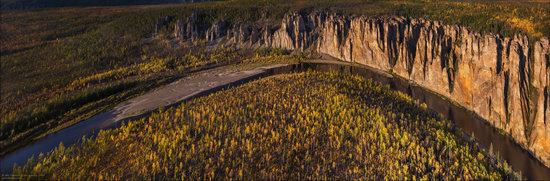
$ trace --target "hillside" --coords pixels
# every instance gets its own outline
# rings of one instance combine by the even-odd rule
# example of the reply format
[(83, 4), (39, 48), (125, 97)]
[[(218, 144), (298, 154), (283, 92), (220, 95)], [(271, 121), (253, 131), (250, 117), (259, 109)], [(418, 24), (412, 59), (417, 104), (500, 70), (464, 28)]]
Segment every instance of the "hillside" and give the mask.
[(262, 179), (349, 179), (367, 178), (374, 180), (389, 178), (393, 180), (438, 178), (443, 179), (461, 178), (466, 180), (477, 179), (502, 180), (518, 178), (505, 163), (491, 161), (493, 156), (461, 138), (460, 133), (453, 132), (452, 123), (415, 104), (410, 97), (360, 77), (334, 73), (307, 72), (280, 75), (249, 83), (237, 88), (227, 90), (183, 104), (177, 108), (160, 112), (117, 129), (104, 132), (96, 139), (84, 141), (83, 147), (60, 147), (49, 156), (41, 158), (37, 164), (17, 169), (16, 173), (26, 175), (41, 175), (55, 179), (79, 178), (116, 180), (121, 179), (154, 179), (235, 179), (239, 180)]

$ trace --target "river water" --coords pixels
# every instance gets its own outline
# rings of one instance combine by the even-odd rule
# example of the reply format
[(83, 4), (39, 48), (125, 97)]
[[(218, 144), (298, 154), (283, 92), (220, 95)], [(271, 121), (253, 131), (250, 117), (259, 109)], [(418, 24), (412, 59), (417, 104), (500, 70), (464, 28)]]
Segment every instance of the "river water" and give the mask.
[[(419, 102), (426, 103), (430, 109), (443, 115), (455, 123), (455, 125), (468, 135), (475, 135), (475, 140), (487, 149), (491, 144), (495, 153), (497, 153), (511, 165), (514, 170), (521, 172), (523, 176), (529, 179), (540, 180), (550, 180), (550, 168), (545, 167), (543, 164), (507, 136), (501, 134), (494, 128), (476, 114), (462, 107), (457, 105), (437, 94), (427, 90), (411, 82), (369, 68), (365, 66), (332, 64), (326, 63), (303, 63), (267, 69), (266, 71), (255, 76), (218, 86), (212, 89), (201, 92), (183, 101), (206, 95), (220, 90), (239, 85), (268, 76), (308, 70), (325, 71), (336, 71), (355, 75), (359, 75), (377, 82), (388, 85), (393, 89), (406, 93)], [(41, 153), (45, 153), (52, 150), (61, 143), (67, 146), (77, 143), (84, 136), (95, 136), (101, 129), (111, 129), (119, 126), (124, 122), (147, 116), (151, 112), (135, 117), (120, 121), (115, 121), (116, 115), (114, 111), (109, 111), (98, 115), (40, 139), (3, 156), (0, 161), (0, 170), (2, 174), (7, 174), (11, 173), (13, 164), (22, 165), (32, 156), (36, 157)], [(178, 106), (181, 102), (180, 101), (167, 107)]]

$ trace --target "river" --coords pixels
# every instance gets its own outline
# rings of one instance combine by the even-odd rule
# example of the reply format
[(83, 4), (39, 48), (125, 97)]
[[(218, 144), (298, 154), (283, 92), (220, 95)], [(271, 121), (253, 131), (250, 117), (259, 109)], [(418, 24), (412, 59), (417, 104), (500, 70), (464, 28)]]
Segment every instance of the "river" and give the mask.
[[(494, 152), (497, 153), (511, 165), (514, 170), (521, 172), (523, 176), (529, 179), (540, 180), (546, 180), (550, 179), (550, 169), (545, 166), (538, 160), (509, 137), (501, 134), (498, 130), (494, 128), (476, 114), (431, 91), (425, 89), (413, 83), (386, 73), (374, 70), (366, 66), (324, 63), (301, 63), (289, 65), (269, 67), (238, 78), (230, 81), (223, 82), (204, 90), (201, 89), (183, 97), (174, 97), (176, 100), (165, 106), (170, 107), (176, 106), (185, 101), (231, 87), (237, 86), (242, 84), (268, 76), (308, 70), (325, 71), (336, 71), (355, 75), (359, 75), (383, 84), (389, 85), (392, 89), (406, 93), (412, 97), (420, 103), (426, 103), (430, 109), (443, 115), (455, 123), (456, 127), (469, 135), (474, 135), (476, 140), (483, 147), (488, 148), (492, 145)], [(8, 154), (1, 158), (0, 163), (0, 169), (2, 174), (7, 174), (11, 173), (13, 164), (23, 165), (31, 156), (35, 157), (39, 154), (48, 152), (52, 150), (61, 143), (67, 146), (75, 144), (84, 136), (93, 136), (103, 129), (110, 129), (118, 127), (125, 122), (149, 115), (156, 108), (137, 115), (123, 119), (117, 119), (119, 112), (114, 110), (99, 114), (89, 119), (35, 141)]]

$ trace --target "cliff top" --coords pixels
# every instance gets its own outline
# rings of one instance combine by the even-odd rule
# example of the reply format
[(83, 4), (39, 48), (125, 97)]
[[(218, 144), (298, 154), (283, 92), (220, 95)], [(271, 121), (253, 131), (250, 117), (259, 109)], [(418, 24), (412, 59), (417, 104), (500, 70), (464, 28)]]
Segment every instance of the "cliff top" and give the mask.
[[(175, 4), (148, 6), (130, 6), (104, 7), (100, 9), (114, 10), (113, 15), (120, 15), (130, 11), (139, 13), (143, 16), (160, 14), (173, 15), (180, 15), (185, 14), (190, 10), (201, 10), (211, 12), (213, 18), (228, 18), (248, 20), (262, 18), (281, 18), (284, 13), (291, 10), (300, 11), (305, 11), (316, 9), (348, 14), (358, 14), (374, 16), (400, 15), (407, 17), (424, 18), (432, 20), (442, 21), (447, 24), (456, 24), (466, 26), (475, 31), (483, 33), (488, 32), (509, 36), (519, 33), (524, 33), (535, 39), (550, 35), (550, 0), (521, 0), (517, 1), (507, 0), (444, 0), (440, 1), (426, 0), (341, 0), (337, 1), (331, 0), (317, 0), (313, 1), (305, 0), (227, 0), (207, 3)], [(2, 15), (2, 31), (7, 26), (12, 24), (12, 20), (19, 20), (14, 17), (27, 18), (43, 14), (45, 12), (59, 14), (64, 17), (89, 12), (87, 8), (56, 8), (27, 11), (5, 11)], [(94, 3), (86, 3), (81, 6), (103, 6), (100, 2)], [(167, 3), (178, 2), (166, 0), (158, 2)], [(24, 0), (15, 0), (16, 3)], [(138, 18), (134, 21), (143, 21)], [(93, 8), (92, 12), (99, 8)], [(47, 7), (57, 7), (55, 6), (43, 6)], [(266, 12), (267, 16), (262, 14)], [(69, 21), (65, 23), (73, 23)]]

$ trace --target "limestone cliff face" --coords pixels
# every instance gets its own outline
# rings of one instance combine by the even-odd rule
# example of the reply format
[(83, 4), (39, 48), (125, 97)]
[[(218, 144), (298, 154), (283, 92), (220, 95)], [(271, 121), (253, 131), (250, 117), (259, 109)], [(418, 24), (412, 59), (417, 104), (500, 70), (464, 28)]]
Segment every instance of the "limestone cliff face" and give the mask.
[(529, 41), (526, 36), (503, 37), (491, 34), (481, 34), (470, 31), (464, 27), (453, 25), (446, 25), (436, 21), (398, 17), (371, 18), (364, 16), (343, 16), (334, 14), (316, 13), (306, 14), (290, 13), (285, 16), (280, 24), (253, 25), (244, 23), (230, 24), (224, 21), (219, 21), (209, 25), (201, 24), (194, 15), (177, 22), (174, 35), (184, 41), (205, 40), (245, 48), (270, 47), (301, 51), (307, 50), (325, 54), (347, 61), (359, 63), (381, 70), (393, 73), (449, 98), (478, 114), (494, 126), (503, 130), (509, 134), (519, 143), (532, 152), (547, 165), (550, 165), (550, 47), (547, 37), (535, 42)]

